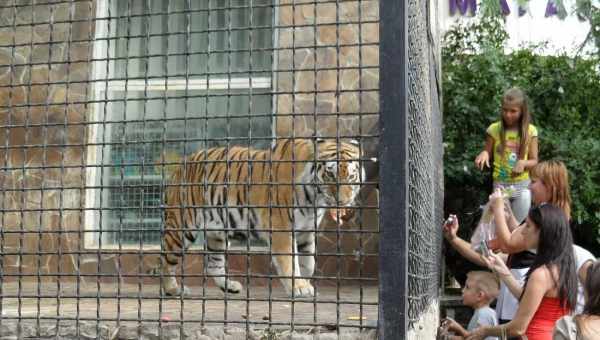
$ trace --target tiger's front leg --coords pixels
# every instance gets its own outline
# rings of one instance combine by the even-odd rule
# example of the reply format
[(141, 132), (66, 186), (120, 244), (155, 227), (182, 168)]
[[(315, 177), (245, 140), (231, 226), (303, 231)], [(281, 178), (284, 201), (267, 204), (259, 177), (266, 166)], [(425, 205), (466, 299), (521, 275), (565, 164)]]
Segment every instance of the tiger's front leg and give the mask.
[[(153, 270), (153, 274), (161, 277), (161, 293), (170, 296), (190, 295), (190, 291), (188, 287), (178, 284), (176, 277), (177, 266), (178, 266), (185, 250), (175, 247), (180, 242), (173, 240), (180, 234), (168, 233), (163, 237), (163, 244), (162, 248), (164, 252), (161, 256), (159, 267)], [(174, 229), (177, 227), (169, 226), (165, 229)]]
[(297, 245), (297, 249), (299, 254), (298, 259), (299, 261), (300, 273), (305, 279), (309, 280), (313, 276), (315, 268), (315, 232), (297, 232), (295, 240)]
[(228, 278), (226, 272), (226, 261), (225, 257), (226, 243), (224, 231), (207, 231), (207, 249), (209, 252), (205, 257), (205, 263), (207, 274), (213, 277), (215, 283), (223, 292), (234, 293), (239, 293), (243, 287), (241, 283)]
[[(294, 248), (291, 232), (279, 232), (275, 229), (272, 236), (272, 249), (274, 253), (282, 254), (273, 256), (273, 260), (280, 276), (282, 276), (281, 281), (288, 294), (293, 297), (299, 298), (306, 297), (310, 297), (314, 296), (314, 288), (310, 283), (308, 279), (302, 278), (298, 256), (294, 254)], [(314, 269), (314, 264), (312, 266)]]

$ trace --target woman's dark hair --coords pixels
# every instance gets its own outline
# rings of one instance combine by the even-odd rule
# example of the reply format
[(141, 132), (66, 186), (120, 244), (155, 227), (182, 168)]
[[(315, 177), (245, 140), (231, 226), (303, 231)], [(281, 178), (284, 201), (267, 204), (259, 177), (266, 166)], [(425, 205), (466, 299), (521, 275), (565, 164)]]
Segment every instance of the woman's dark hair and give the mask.
[(590, 265), (587, 271), (587, 275), (586, 280), (583, 285), (585, 290), (587, 293), (587, 299), (583, 310), (583, 314), (588, 315), (600, 315), (600, 261), (596, 261)]
[(538, 268), (545, 266), (549, 268), (556, 266), (558, 273), (558, 278), (552, 275), (555, 285), (558, 289), (559, 293), (559, 297), (564, 307), (574, 309), (577, 301), (577, 279), (573, 249), (573, 243), (571, 231), (568, 222), (567, 218), (563, 210), (550, 204), (544, 204), (532, 208), (529, 212), (529, 217), (539, 230), (539, 240), (536, 257), (526, 276), (525, 286), (530, 275)]

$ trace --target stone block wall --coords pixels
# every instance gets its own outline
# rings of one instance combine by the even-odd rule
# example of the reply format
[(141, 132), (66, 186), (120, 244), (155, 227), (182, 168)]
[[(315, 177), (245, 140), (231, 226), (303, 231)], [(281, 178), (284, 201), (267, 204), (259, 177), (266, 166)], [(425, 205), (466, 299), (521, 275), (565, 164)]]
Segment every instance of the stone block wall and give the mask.
[(322, 136), (363, 136), (376, 129), (379, 106), (378, 88), (379, 42), (379, 1), (345, 1), (341, 2), (302, 0), (298, 1), (284, 0), (280, 2), (279, 24), (276, 57), (276, 87), (279, 94), (276, 98), (278, 118), (277, 123), (277, 135), (311, 136), (315, 133)]
[(1, 216), (3, 264), (4, 273), (34, 274), (39, 273), (72, 273), (78, 270), (78, 255), (65, 255), (69, 252), (82, 250), (82, 204), (85, 164), (86, 119), (88, 91), (89, 60), (91, 53), (92, 19), (93, 13), (92, 3), (80, 2), (36, 5), (30, 1), (3, 1), (0, 11), (0, 125), (0, 167), (0, 202), (3, 212)]

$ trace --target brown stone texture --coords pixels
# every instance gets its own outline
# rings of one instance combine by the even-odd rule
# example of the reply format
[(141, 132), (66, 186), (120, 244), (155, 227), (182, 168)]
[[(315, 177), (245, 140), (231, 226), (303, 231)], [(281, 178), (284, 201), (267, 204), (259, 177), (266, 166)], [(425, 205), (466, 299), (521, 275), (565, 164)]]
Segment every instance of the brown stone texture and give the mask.
[[(9, 281), (24, 275), (40, 276), (41, 281), (137, 281), (135, 276), (146, 273), (157, 262), (157, 255), (128, 250), (87, 248), (85, 244), (85, 198), (88, 122), (92, 112), (90, 76), (94, 29), (95, 2), (70, 2), (6, 0), (0, 9), (0, 193), (2, 235), (0, 242), (5, 280)], [(376, 127), (378, 110), (378, 2), (365, 0), (336, 3), (298, 0), (280, 0), (277, 18), (275, 80), (276, 136), (359, 136)], [(365, 277), (375, 278), (377, 274), (377, 196), (369, 197), (370, 209), (360, 209), (360, 217), (340, 227), (327, 216), (319, 234), (318, 251), (330, 255), (318, 256), (317, 274), (328, 278), (330, 285), (338, 278), (346, 279), (345, 283)], [(237, 256), (229, 257), (231, 274), (274, 273), (268, 256)], [(201, 254), (186, 256), (183, 272), (202, 274)], [(251, 278), (255, 284), (266, 284), (266, 279)], [(200, 285), (200, 278), (191, 280)]]
[(326, 2), (280, 1), (279, 24), (277, 31), (277, 39), (275, 84), (278, 94), (275, 99), (277, 112), (276, 135), (303, 137), (316, 134), (324, 137), (351, 136), (359, 137), (377, 125), (378, 103), (378, 13), (379, 5), (378, 1), (346, 1), (338, 3)]
[[(68, 274), (78, 271), (78, 255), (69, 252), (82, 251), (82, 195), (85, 166), (84, 155), (86, 104), (91, 41), (76, 42), (88, 38), (91, 31), (90, 23), (85, 21), (92, 16), (91, 3), (82, 2), (49, 4), (37, 4), (26, 1), (4, 1), (0, 12), (0, 108), (0, 165), (1, 205), (3, 212), (1, 217), (3, 264), (4, 273), (10, 275), (40, 275), (42, 281), (56, 280), (56, 273)], [(69, 20), (80, 20), (85, 22), (68, 23)], [(12, 280), (8, 275), (4, 280)]]

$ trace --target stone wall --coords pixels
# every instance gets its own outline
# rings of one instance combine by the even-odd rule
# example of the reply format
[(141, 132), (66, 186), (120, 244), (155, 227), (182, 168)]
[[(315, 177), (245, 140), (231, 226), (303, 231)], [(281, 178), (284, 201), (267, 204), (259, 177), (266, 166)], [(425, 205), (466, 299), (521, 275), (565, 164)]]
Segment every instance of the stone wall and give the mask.
[[(0, 166), (1, 204), (4, 212), (1, 217), (2, 233), (3, 269), (6, 274), (43, 274), (42, 280), (58, 280), (56, 273), (68, 274), (73, 273), (135, 274), (144, 272), (157, 261), (157, 256), (118, 253), (84, 248), (86, 162), (86, 145), (89, 131), (85, 121), (92, 114), (90, 74), (94, 32), (95, 2), (63, 3), (9, 0), (0, 11), (0, 146)], [(378, 107), (378, 1), (345, 1), (341, 3), (280, 0), (278, 10), (276, 65), (276, 135), (281, 136), (309, 136), (316, 132), (323, 136), (355, 136), (376, 131)], [(318, 258), (318, 272), (349, 277), (377, 277), (377, 238), (372, 234), (356, 234), (342, 233), (338, 243), (335, 222), (326, 218), (319, 240), (319, 251), (333, 253), (340, 251), (350, 254), (339, 261), (333, 256)], [(341, 228), (376, 230), (378, 218), (375, 209), (361, 211), (362, 223), (349, 222)], [(266, 273), (270, 271), (267, 256), (258, 256), (251, 263), (251, 272)], [(185, 273), (201, 273), (201, 258), (192, 255), (186, 263)], [(234, 256), (230, 258), (232, 272), (246, 272), (245, 256)], [(365, 203), (377, 207), (377, 195), (373, 192)], [(97, 277), (89, 277), (90, 282), (95, 282)], [(59, 280), (72, 280), (71, 276)]]
[(379, 1), (345, 1), (337, 3), (329, 1), (317, 2), (310, 0), (291, 1), (284, 0), (280, 2), (280, 20), (277, 41), (278, 45), (276, 71), (277, 89), (280, 95), (276, 96), (278, 118), (277, 123), (277, 135), (311, 136), (315, 132), (323, 136), (364, 136), (376, 126), (379, 107), (378, 86), (379, 44)]
[[(88, 81), (92, 26), (90, 21), (93, 11), (89, 3), (81, 2), (70, 4), (64, 3), (28, 6), (29, 1), (4, 1), (0, 13), (0, 138), (2, 147), (0, 151), (0, 185), (3, 189), (0, 195), (3, 212), (1, 217), (3, 262), (4, 273), (72, 273), (78, 269), (77, 255), (57, 255), (61, 252), (82, 250), (81, 215), (86, 130), (85, 119), (88, 108), (85, 102), (88, 97)], [(22, 7), (6, 7), (16, 5)]]

